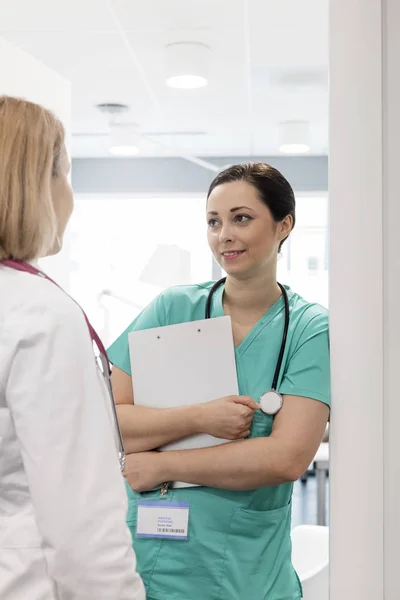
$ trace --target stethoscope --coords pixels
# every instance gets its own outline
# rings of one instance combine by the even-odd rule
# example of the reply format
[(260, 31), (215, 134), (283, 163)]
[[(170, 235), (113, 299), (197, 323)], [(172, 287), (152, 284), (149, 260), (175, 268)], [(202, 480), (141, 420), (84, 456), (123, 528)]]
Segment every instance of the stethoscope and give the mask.
[[(81, 309), (87, 324), (92, 342), (96, 344), (99, 354), (96, 358), (97, 365), (104, 379), (110, 400), (113, 418), (118, 440), (118, 453), (121, 472), (125, 471), (126, 456), (121, 432), (119, 426), (112, 389), (111, 380), (111, 367), (106, 350), (100, 338), (90, 323), (88, 318), (83, 310), (75, 300), (74, 301)], [(15, 270), (21, 271), (40, 276), (54, 284), (66, 293), (58, 284), (44, 273), (32, 265), (23, 261), (7, 260), (0, 261), (0, 262), (6, 266)]]
[[(289, 303), (287, 293), (283, 285), (279, 283), (278, 284), (281, 290), (285, 308), (285, 321), (281, 344), (276, 366), (271, 388), (260, 396), (260, 407), (263, 412), (268, 415), (274, 415), (282, 408), (283, 402), (282, 395), (277, 391), (277, 387), (283, 360), (286, 344), (290, 318)], [(211, 305), (214, 293), (226, 280), (226, 276), (218, 281), (212, 286), (207, 299), (205, 311), (205, 319), (209, 319), (211, 315)]]

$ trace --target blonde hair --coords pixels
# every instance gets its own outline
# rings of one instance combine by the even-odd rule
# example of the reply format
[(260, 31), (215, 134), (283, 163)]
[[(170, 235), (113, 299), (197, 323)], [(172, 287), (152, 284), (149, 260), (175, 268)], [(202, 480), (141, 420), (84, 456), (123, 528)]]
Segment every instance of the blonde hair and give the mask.
[(36, 104), (17, 98), (0, 95), (0, 259), (30, 260), (44, 256), (54, 247), (57, 236), (57, 223), (51, 195), (51, 179), (59, 174), (60, 158), (64, 144), (65, 133), (62, 124), (51, 112)]

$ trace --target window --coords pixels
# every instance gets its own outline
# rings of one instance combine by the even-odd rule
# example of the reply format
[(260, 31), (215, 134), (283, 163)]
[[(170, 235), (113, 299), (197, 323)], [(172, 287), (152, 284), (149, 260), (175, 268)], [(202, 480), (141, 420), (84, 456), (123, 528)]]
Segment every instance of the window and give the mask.
[[(212, 260), (206, 237), (205, 200), (203, 196), (159, 197), (108, 197), (78, 196), (69, 229), (71, 270), (69, 290), (73, 297), (81, 304), (106, 344), (110, 344), (144, 307), (165, 288), (174, 285), (208, 281), (212, 279)], [(282, 255), (278, 263), (278, 279), (309, 300), (328, 305), (327, 239), (328, 202), (326, 196), (298, 196), (296, 227), (282, 249)]]
[(306, 196), (299, 195), (296, 199), (296, 225), (290, 237), (284, 244), (282, 248), (282, 255), (278, 263), (278, 279), (283, 283), (287, 284), (307, 300), (319, 303), (326, 307), (328, 306), (328, 199), (326, 195)]
[(177, 197), (107, 198), (77, 196), (69, 230), (71, 245), (70, 256), (72, 263), (70, 282), (70, 293), (80, 303), (107, 345), (114, 340), (142, 309), (162, 290), (172, 285), (185, 284), (211, 280), (212, 262), (206, 239), (205, 197)]

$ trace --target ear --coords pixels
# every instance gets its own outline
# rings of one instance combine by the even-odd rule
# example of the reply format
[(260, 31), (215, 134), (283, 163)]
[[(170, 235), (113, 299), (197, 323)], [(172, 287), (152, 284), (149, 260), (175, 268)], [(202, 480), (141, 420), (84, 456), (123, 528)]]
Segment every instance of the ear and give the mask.
[(279, 223), (280, 229), (279, 237), (281, 241), (287, 238), (291, 232), (293, 227), (293, 217), (292, 215), (288, 215)]

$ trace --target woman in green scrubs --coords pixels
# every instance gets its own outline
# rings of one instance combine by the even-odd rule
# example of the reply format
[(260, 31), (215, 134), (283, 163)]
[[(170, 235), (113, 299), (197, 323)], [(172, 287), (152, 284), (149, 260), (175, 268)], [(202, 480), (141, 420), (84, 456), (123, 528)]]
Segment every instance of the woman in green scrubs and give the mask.
[[(148, 600), (300, 600), (302, 595), (300, 583), (291, 563), (290, 523), (293, 484), (309, 466), (321, 442), (329, 415), (330, 383), (328, 317), (326, 309), (307, 301), (286, 286), (290, 310), (290, 325), (277, 389), (283, 397), (283, 407), (273, 418), (259, 410), (259, 398), (271, 385), (281, 344), (284, 324), (284, 301), (276, 279), (277, 259), (281, 246), (290, 234), (295, 222), (295, 200), (291, 186), (279, 172), (264, 163), (232, 166), (218, 175), (211, 185), (206, 207), (209, 244), (215, 258), (227, 274), (226, 282), (218, 288), (212, 300), (211, 317), (231, 315), (240, 395), (210, 401), (198, 406), (154, 409), (134, 405), (128, 345), (128, 332), (203, 319), (207, 297), (214, 282), (170, 288), (159, 295), (133, 322), (110, 348), (109, 355), (114, 366), (112, 380), (119, 418), (128, 455), (125, 475), (129, 497), (128, 524), (131, 530), (140, 573), (145, 583)], [(142, 499), (173, 504), (177, 502), (189, 505), (188, 539), (136, 538), (138, 504)], [(161, 445), (198, 433), (206, 433), (233, 441), (211, 448), (162, 452), (152, 452)], [(155, 487), (166, 481), (186, 481), (199, 487), (171, 489), (163, 497)]]

